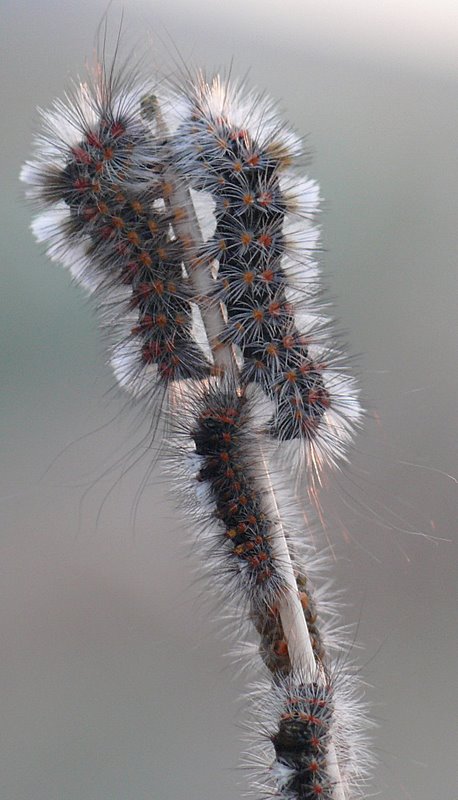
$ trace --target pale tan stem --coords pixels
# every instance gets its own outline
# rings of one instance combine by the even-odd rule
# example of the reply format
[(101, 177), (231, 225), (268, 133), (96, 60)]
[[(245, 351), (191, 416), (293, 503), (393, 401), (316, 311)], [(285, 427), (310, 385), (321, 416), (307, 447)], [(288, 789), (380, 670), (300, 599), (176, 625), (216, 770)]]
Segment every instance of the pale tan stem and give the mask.
[(316, 679), (317, 667), (298, 589), (287, 541), (282, 523), (274, 488), (271, 481), (269, 469), (260, 440), (258, 444), (259, 449), (260, 461), (262, 465), (262, 481), (258, 479), (263, 493), (264, 509), (271, 523), (273, 534), (271, 542), (272, 552), (275, 559), (281, 566), (282, 573), (286, 586), (278, 605), (283, 630), (288, 646), (289, 658), (294, 671), (299, 675), (303, 676), (304, 682), (311, 682)]
[(347, 800), (347, 793), (344, 788), (341, 775), (334, 744), (332, 740), (328, 743), (327, 758), (327, 767), (330, 779), (332, 784), (334, 800)]
[(173, 229), (183, 245), (185, 267), (194, 290), (214, 360), (216, 366), (223, 371), (237, 369), (231, 346), (220, 341), (220, 336), (224, 329), (224, 319), (220, 303), (211, 298), (211, 291), (214, 287), (214, 283), (211, 273), (211, 266), (207, 261), (198, 259), (195, 255), (203, 243), (201, 232), (189, 189), (166, 171), (165, 180), (172, 194), (166, 199), (174, 216)]
[[(172, 171), (165, 169), (164, 180), (167, 186), (166, 202), (172, 213), (174, 230), (183, 245), (184, 265), (196, 294), (196, 298), (216, 366), (223, 373), (230, 370), (236, 376), (238, 370), (232, 346), (222, 343), (221, 338), (225, 325), (221, 304), (211, 299), (213, 279), (209, 262), (195, 257), (204, 243), (189, 189)], [(272, 554), (281, 567), (286, 586), (277, 604), (293, 670), (304, 682), (323, 681), (322, 670), (318, 669), (300, 599), (289, 548), (261, 440), (258, 436), (258, 451), (262, 469), (257, 478), (257, 487), (264, 500), (264, 510), (271, 523), (273, 535), (271, 540)], [(334, 800), (346, 800), (334, 746), (332, 742), (328, 745), (328, 767), (333, 786)], [(167, 130), (157, 109), (156, 122), (166, 136)]]
[[(262, 493), (265, 512), (271, 523), (273, 532), (271, 544), (274, 557), (281, 566), (286, 584), (285, 589), (278, 603), (279, 611), (293, 669), (310, 681), (315, 678), (317, 669), (310, 638), (298, 591), (290, 554), (267, 462), (263, 452), (261, 437), (257, 437), (262, 474), (257, 475), (258, 490)], [(166, 179), (169, 187), (175, 187), (167, 199), (173, 214), (179, 221), (174, 225), (177, 235), (188, 245), (192, 241), (191, 255), (186, 259), (189, 248), (185, 247), (185, 267), (194, 286), (201, 297), (208, 298), (213, 280), (208, 266), (204, 263), (196, 265), (195, 253), (203, 241), (189, 191), (186, 187), (177, 185), (170, 175), (170, 181)], [(224, 329), (225, 322), (220, 305), (213, 302), (204, 302), (200, 307), (203, 322), (215, 360), (218, 366), (231, 369), (237, 375), (237, 367), (232, 349), (229, 345), (221, 345), (220, 336)]]

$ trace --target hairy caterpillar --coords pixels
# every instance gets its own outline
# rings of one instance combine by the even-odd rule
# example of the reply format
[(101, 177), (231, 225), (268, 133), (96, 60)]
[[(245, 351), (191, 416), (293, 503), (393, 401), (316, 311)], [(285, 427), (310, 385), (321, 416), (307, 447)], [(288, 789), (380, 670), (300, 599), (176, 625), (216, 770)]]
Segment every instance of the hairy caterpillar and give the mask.
[[(328, 336), (329, 321), (320, 309), (318, 273), (313, 254), (319, 234), (311, 221), (318, 208), (318, 191), (315, 183), (298, 178), (290, 166), (300, 151), (297, 137), (278, 121), (271, 103), (217, 78), (208, 84), (202, 76), (161, 93), (136, 77), (124, 78), (100, 68), (92, 85), (83, 85), (45, 116), (45, 132), (37, 142), (37, 158), (25, 166), (22, 173), (30, 198), (47, 209), (32, 224), (37, 238), (48, 243), (48, 255), (69, 267), (73, 277), (97, 299), (104, 323), (112, 334), (112, 362), (118, 381), (156, 413), (155, 399), (166, 392), (174, 437), (172, 471), (193, 501), (193, 517), (207, 534), (199, 540), (212, 579), (231, 603), (235, 599), (260, 636), (260, 655), (271, 676), (273, 696), (280, 698), (267, 773), (273, 780), (273, 793), (285, 800), (302, 800), (322, 794), (328, 800), (352, 797), (359, 785), (345, 769), (343, 738), (351, 737), (351, 727), (340, 734), (334, 723), (334, 663), (310, 580), (310, 552), (300, 544), (301, 530), (289, 531), (285, 521), (279, 467), (272, 468), (279, 442), (295, 448), (299, 470), (305, 465), (312, 484), (324, 466), (337, 464), (361, 416), (353, 381), (340, 366), (342, 357)], [(318, 736), (303, 723), (323, 729), (315, 747), (309, 743)]]
[(183, 277), (182, 267), (183, 255), (180, 243), (171, 232), (173, 217), (164, 200), (167, 189), (163, 176), (164, 166), (159, 144), (152, 138), (142, 115), (142, 98), (148, 95), (145, 84), (126, 84), (114, 78), (111, 84), (101, 82), (92, 87), (81, 85), (67, 101), (67, 106), (57, 101), (53, 110), (45, 115), (45, 133), (39, 141), (39, 160), (25, 165), (21, 178), (33, 187), (28, 192), (30, 198), (52, 208), (35, 219), (33, 227), (38, 240), (49, 242), (48, 255), (68, 266), (75, 280), (101, 299), (101, 309), (109, 324), (118, 326), (113, 362), (118, 380), (138, 395), (153, 394), (155, 386), (167, 385), (169, 381), (204, 376), (209, 370), (208, 360), (192, 336), (192, 315), (189, 299), (190, 292)]
[(242, 384), (258, 384), (273, 402), (273, 413), (268, 425), (271, 436), (283, 442), (298, 440), (305, 446), (305, 464), (318, 474), (323, 464), (338, 463), (361, 416), (353, 380), (342, 367), (342, 357), (329, 337), (329, 321), (319, 307), (319, 280), (314, 256), (320, 233), (313, 221), (318, 210), (319, 192), (316, 183), (299, 177), (294, 167), (302, 151), (298, 137), (279, 121), (271, 100), (247, 94), (243, 86), (227, 85), (218, 77), (209, 83), (201, 75), (184, 98), (183, 118), (176, 132), (179, 170), (195, 188), (210, 196), (214, 203), (215, 230), (198, 252), (197, 258), (218, 265), (213, 295), (224, 307), (228, 319), (223, 336), (243, 355)]
[[(245, 762), (252, 775), (253, 781), (259, 796), (278, 796), (296, 800), (319, 797), (332, 799), (342, 788), (342, 797), (351, 797), (363, 791), (372, 759), (367, 747), (365, 708), (361, 698), (362, 689), (356, 675), (335, 665), (324, 682), (305, 682), (303, 677), (293, 672), (255, 690), (253, 708), (254, 724), (262, 735), (254, 737), (252, 724), (248, 729), (250, 748), (245, 755)], [(341, 788), (336, 786), (334, 769), (328, 757), (332, 742), (340, 769)], [(270, 771), (266, 773), (265, 766), (273, 744), (276, 758)]]

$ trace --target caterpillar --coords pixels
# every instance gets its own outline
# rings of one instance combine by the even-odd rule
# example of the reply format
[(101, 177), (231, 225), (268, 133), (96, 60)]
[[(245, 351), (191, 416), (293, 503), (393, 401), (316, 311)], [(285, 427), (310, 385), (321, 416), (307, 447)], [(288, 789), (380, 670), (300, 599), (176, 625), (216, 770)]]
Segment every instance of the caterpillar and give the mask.
[(24, 166), (20, 177), (28, 184), (28, 198), (51, 208), (34, 219), (33, 230), (38, 240), (48, 242), (47, 255), (69, 267), (74, 279), (97, 297), (102, 315), (108, 326), (115, 326), (112, 361), (117, 379), (137, 396), (152, 398), (156, 389), (167, 386), (171, 381), (192, 378), (199, 379), (209, 373), (210, 363), (192, 333), (191, 293), (183, 276), (183, 255), (181, 243), (172, 232), (173, 213), (166, 205), (167, 184), (164, 179), (164, 159), (159, 142), (152, 137), (144, 118), (143, 98), (148, 95), (148, 87), (131, 76), (127, 82), (120, 76), (110, 76), (111, 81), (100, 75), (97, 83), (80, 85), (64, 102), (57, 101), (51, 111), (44, 113), (45, 130), (37, 141), (38, 158)]
[[(334, 663), (325, 680), (307, 682), (300, 673), (293, 671), (273, 682), (254, 689), (252, 717), (247, 727), (247, 736), (250, 746), (245, 755), (244, 765), (250, 770), (258, 796), (287, 798), (291, 800), (309, 800), (316, 798), (353, 797), (363, 793), (372, 761), (372, 756), (367, 747), (367, 722), (361, 684), (356, 676)], [(336, 764), (339, 764), (338, 777), (336, 782)]]
[(330, 323), (321, 306), (319, 275), (315, 259), (319, 189), (312, 180), (298, 178), (294, 166), (302, 151), (298, 137), (278, 119), (273, 103), (219, 77), (209, 82), (200, 74), (157, 92), (152, 82), (99, 66), (94, 77), (43, 113), (44, 131), (36, 142), (36, 157), (20, 173), (30, 199), (44, 211), (32, 222), (33, 231), (52, 259), (60, 261), (94, 298), (112, 341), (110, 357), (117, 380), (154, 414), (159, 414), (157, 398), (167, 397), (166, 416), (170, 424), (169, 471), (190, 509), (198, 533), (192, 537), (192, 549), (198, 550), (211, 583), (228, 609), (236, 603), (241, 629), (250, 624), (259, 637), (258, 662), (271, 676), (267, 703), (276, 707), (276, 719), (267, 737), (271, 751), (265, 769), (271, 793), (286, 800), (303, 800), (321, 795), (326, 800), (348, 800), (359, 788), (345, 762), (353, 727), (335, 723), (335, 671), (332, 632), (329, 637), (320, 604), (314, 555), (299, 522), (287, 524), (281, 466), (273, 466), (279, 449), (292, 454), (300, 475), (303, 467), (313, 488), (325, 466), (338, 466), (361, 418), (356, 386), (329, 331)]
[(226, 84), (218, 77), (208, 82), (201, 74), (182, 102), (181, 119), (174, 138), (179, 169), (196, 190), (211, 198), (214, 204), (214, 232), (198, 251), (197, 258), (213, 265), (216, 273), (213, 297), (224, 307), (227, 320), (223, 336), (242, 355), (241, 381), (243, 385), (257, 384), (274, 404), (268, 426), (270, 435), (281, 442), (299, 441), (308, 470), (318, 475), (323, 466), (339, 462), (361, 416), (355, 383), (343, 366), (343, 357), (329, 335), (330, 322), (319, 307), (320, 286), (315, 256), (319, 235), (315, 220), (319, 203), (319, 191), (316, 182), (299, 177), (294, 167), (301, 154), (299, 138), (285, 125), (280, 123), (271, 100), (246, 93), (243, 86)]

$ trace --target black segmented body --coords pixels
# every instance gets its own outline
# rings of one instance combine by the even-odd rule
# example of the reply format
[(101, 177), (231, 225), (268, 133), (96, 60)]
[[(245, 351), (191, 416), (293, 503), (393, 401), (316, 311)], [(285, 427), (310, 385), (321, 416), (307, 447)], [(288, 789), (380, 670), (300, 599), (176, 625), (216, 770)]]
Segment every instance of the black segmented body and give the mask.
[(333, 786), (327, 768), (328, 749), (331, 739), (331, 729), (333, 718), (333, 700), (331, 690), (327, 687), (312, 683), (293, 687), (288, 691), (286, 700), (277, 731), (271, 738), (275, 749), (277, 761), (291, 770), (289, 777), (284, 781), (285, 795), (292, 800), (333, 800)]
[(233, 557), (238, 570), (245, 569), (249, 578), (247, 586), (261, 586), (269, 583), (276, 573), (270, 543), (270, 522), (262, 512), (260, 499), (257, 494), (243, 452), (243, 440), (247, 416), (244, 398), (238, 397), (236, 393), (222, 394), (216, 392), (208, 395), (192, 433), (196, 453), (201, 457), (203, 462), (198, 475), (199, 481), (206, 481), (210, 487), (215, 506), (214, 514), (223, 524), (228, 553)]
[[(184, 285), (182, 269), (182, 249), (180, 243), (171, 233), (170, 225), (174, 217), (163, 208), (153, 206), (154, 201), (161, 200), (163, 193), (161, 177), (154, 173), (154, 148), (146, 129), (120, 117), (108, 121), (102, 119), (96, 128), (87, 131), (77, 146), (71, 149), (71, 157), (62, 173), (56, 179), (55, 194), (66, 202), (71, 211), (70, 234), (75, 241), (82, 235), (85, 239), (90, 268), (101, 280), (101, 286), (110, 289), (119, 284), (132, 286), (131, 309), (137, 309), (138, 321), (131, 334), (139, 339), (139, 369), (144, 364), (157, 364), (159, 380), (164, 383), (177, 379), (202, 377), (208, 373), (209, 365), (202, 351), (191, 336), (192, 319), (188, 288)], [(150, 155), (150, 163), (143, 164), (143, 171), (137, 171), (133, 161), (137, 150)]]
[(242, 379), (245, 383), (257, 382), (275, 403), (276, 410), (270, 426), (272, 435), (283, 440), (299, 437), (312, 438), (330, 401), (321, 373), (324, 366), (313, 362), (309, 354), (309, 344), (296, 327), (293, 308), (287, 301), (285, 290), (287, 279), (281, 264), (285, 243), (282, 229), (287, 210), (279, 179), (281, 168), (275, 154), (259, 148), (246, 131), (235, 128), (222, 118), (212, 123), (197, 109), (192, 122), (184, 126), (182, 136), (195, 141), (196, 174), (195, 187), (211, 192), (216, 202), (216, 227), (213, 237), (204, 247), (202, 253), (205, 258), (219, 260), (215, 296), (224, 303), (228, 317), (225, 338), (240, 348), (244, 358)]

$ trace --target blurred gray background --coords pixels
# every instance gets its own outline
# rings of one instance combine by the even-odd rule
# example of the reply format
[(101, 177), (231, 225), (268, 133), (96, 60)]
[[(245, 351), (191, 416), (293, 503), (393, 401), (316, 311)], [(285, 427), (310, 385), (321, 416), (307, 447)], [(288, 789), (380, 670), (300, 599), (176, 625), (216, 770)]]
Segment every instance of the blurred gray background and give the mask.
[[(458, 12), (455, 0), (409, 0), (397, 3), (368, 0), (185, 2), (156, 3), (125, 0), (123, 48), (145, 56), (147, 64), (172, 72), (174, 58), (215, 69), (233, 63), (233, 72), (279, 99), (289, 120), (305, 135), (313, 157), (309, 173), (320, 181), (324, 198), (324, 271), (336, 302), (336, 311), (357, 362), (369, 414), (365, 432), (358, 437), (351, 468), (331, 478), (323, 497), (328, 540), (334, 544), (336, 583), (345, 590), (345, 622), (356, 622), (355, 651), (379, 727), (373, 734), (378, 764), (372, 788), (382, 799), (457, 800), (457, 615), (456, 480), (456, 370), (458, 46)], [(92, 56), (95, 32), (107, 4), (98, 0), (1, 0), (2, 91), (1, 308), (2, 459), (0, 589), (1, 685), (0, 800), (192, 800), (237, 798), (247, 787), (236, 766), (241, 748), (239, 725), (248, 704), (237, 701), (248, 678), (233, 676), (225, 642), (219, 638), (185, 557), (189, 534), (166, 495), (166, 486), (147, 439), (148, 426), (114, 387), (93, 312), (66, 272), (46, 260), (28, 230), (31, 216), (16, 178), (37, 127), (36, 105), (47, 107)], [(122, 8), (116, 1), (109, 12), (109, 27), (114, 41)]]

